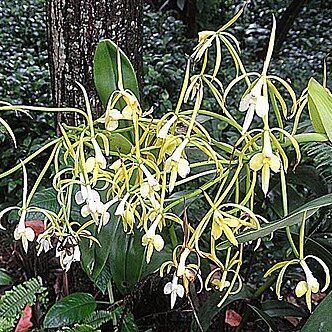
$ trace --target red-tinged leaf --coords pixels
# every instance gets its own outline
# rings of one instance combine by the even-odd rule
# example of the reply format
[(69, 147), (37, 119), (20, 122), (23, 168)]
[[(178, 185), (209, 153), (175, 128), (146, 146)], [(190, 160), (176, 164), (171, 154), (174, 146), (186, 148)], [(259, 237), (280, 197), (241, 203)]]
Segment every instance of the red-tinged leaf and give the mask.
[(31, 304), (27, 304), (24, 310), (23, 314), (18, 323), (15, 329), (15, 332), (27, 332), (33, 325), (30, 319), (31, 319), (32, 315), (32, 309), (30, 305)]
[(240, 325), (242, 320), (242, 317), (236, 312), (234, 310), (228, 309), (227, 311), (226, 309), (225, 323), (233, 327), (236, 327)]
[(29, 221), (26, 221), (24, 226), (32, 228), (35, 233), (36, 237), (41, 234), (45, 231), (45, 227), (43, 221), (41, 220), (33, 220)]

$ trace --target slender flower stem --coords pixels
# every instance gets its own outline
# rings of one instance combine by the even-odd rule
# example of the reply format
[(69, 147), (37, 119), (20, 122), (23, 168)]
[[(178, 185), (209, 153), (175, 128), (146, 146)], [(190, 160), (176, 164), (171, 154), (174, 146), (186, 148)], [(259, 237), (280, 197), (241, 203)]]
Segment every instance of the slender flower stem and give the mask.
[[(282, 168), (280, 173), (281, 181), (281, 188), (282, 196), (283, 208), (284, 216), (287, 216), (288, 214), (288, 210), (287, 191), (287, 187), (284, 169)], [(289, 225), (286, 228), (286, 234), (291, 247), (294, 254), (297, 258), (299, 257), (299, 253), (292, 238), (292, 237)]]
[(299, 241), (299, 259), (302, 260), (304, 259), (304, 248), (305, 232), (306, 214), (306, 210), (303, 214), (301, 228), (300, 226)]

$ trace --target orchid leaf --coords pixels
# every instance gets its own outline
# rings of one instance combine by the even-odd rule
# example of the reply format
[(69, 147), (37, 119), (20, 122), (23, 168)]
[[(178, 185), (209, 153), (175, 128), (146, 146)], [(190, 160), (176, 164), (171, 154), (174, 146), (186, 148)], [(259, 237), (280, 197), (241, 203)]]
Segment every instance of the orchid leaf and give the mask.
[(309, 112), (312, 123), (315, 130), (318, 133), (327, 135), (330, 141), (332, 141), (332, 125), (331, 127), (332, 119), (332, 97), (330, 93), (312, 77), (309, 82), (308, 89), (308, 98)]
[(301, 330), (301, 332), (310, 332), (315, 331), (328, 332), (331, 330), (332, 318), (331, 314), (332, 298), (332, 293), (329, 293), (325, 299), (321, 302), (317, 308), (309, 318)]
[[(332, 204), (332, 194), (328, 194), (311, 201), (296, 210), (288, 216), (279, 220), (270, 222), (270, 223), (263, 225), (260, 229), (256, 230), (252, 230), (245, 232), (241, 234), (236, 237), (238, 243), (243, 243), (256, 240), (263, 237), (267, 236), (272, 233), (280, 229), (300, 223), (302, 220), (303, 215), (306, 211), (306, 218), (308, 218), (314, 214), (319, 208), (330, 205)], [(230, 242), (226, 241), (222, 242), (215, 247), (219, 250), (226, 249), (231, 246)]]
[(139, 100), (139, 89), (136, 74), (130, 61), (121, 49), (113, 42), (111, 40), (105, 39), (100, 42), (97, 46), (94, 57), (94, 78), (96, 89), (104, 106), (106, 106), (111, 94), (118, 89), (118, 72), (117, 53), (119, 49), (121, 62), (122, 80), (124, 85), (124, 89), (128, 89), (132, 91)]

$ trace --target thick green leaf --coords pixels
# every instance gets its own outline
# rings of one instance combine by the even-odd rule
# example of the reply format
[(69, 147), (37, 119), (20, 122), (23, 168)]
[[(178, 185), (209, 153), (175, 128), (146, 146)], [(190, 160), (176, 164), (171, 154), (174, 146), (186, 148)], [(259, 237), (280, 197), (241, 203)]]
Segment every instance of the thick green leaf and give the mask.
[(332, 292), (330, 292), (325, 299), (321, 302), (317, 308), (309, 318), (301, 330), (301, 332), (331, 332), (332, 320), (331, 310), (332, 306)]
[[(94, 57), (94, 78), (96, 89), (101, 99), (104, 106), (106, 106), (110, 96), (114, 91), (118, 89), (118, 80), (117, 57), (117, 45), (110, 40), (106, 39), (100, 42), (97, 46)], [(126, 55), (120, 49), (122, 74), (124, 88), (131, 90), (139, 99), (139, 90), (136, 75), (132, 65)]]
[(106, 262), (106, 263), (98, 276), (93, 279), (94, 284), (101, 290), (103, 294), (105, 294), (109, 283), (112, 278), (111, 274), (110, 265), (110, 264)]
[(307, 315), (302, 309), (290, 303), (284, 301), (274, 300), (269, 300), (262, 303), (262, 309), (265, 313), (271, 317), (281, 317), (285, 316), (300, 317), (306, 317)]
[(96, 308), (96, 302), (92, 295), (86, 293), (78, 292), (67, 296), (61, 300), (57, 302), (50, 308), (45, 317), (43, 325), (44, 325), (44, 328), (57, 328), (72, 325), (81, 321), (90, 315)]
[(145, 264), (145, 260), (144, 249), (141, 243), (142, 233), (135, 229), (133, 234), (126, 234), (123, 229), (123, 224), (121, 218), (118, 218), (111, 223), (111, 228), (109, 240), (112, 244), (110, 248), (109, 261), (112, 277), (116, 286), (123, 295), (130, 292), (141, 278), (143, 267)]
[[(211, 323), (214, 317), (224, 308), (231, 303), (238, 300), (249, 299), (253, 297), (253, 293), (250, 287), (244, 284), (240, 292), (234, 295), (230, 295), (224, 302), (221, 307), (218, 307), (223, 295), (224, 294), (217, 291), (213, 293), (209, 297), (199, 309), (197, 315), (204, 332), (208, 330)], [(193, 320), (191, 328), (191, 332), (201, 331), (201, 330), (195, 320)]]
[[(36, 207), (40, 208), (47, 209), (53, 212), (57, 212), (60, 208), (59, 204), (57, 200), (57, 195), (56, 191), (52, 188), (46, 188), (48, 189), (43, 189), (35, 193), (31, 201), (29, 206), (32, 207)], [(31, 212), (27, 214), (26, 220), (37, 220), (35, 219), (43, 220), (45, 216), (42, 213), (38, 212)], [(13, 210), (9, 215), (9, 220), (13, 220), (18, 218), (18, 215), (17, 210)], [(19, 207), (21, 204), (23, 203), (19, 203)]]
[(124, 154), (129, 154), (131, 150), (133, 145), (132, 144), (128, 139), (119, 133), (110, 133), (106, 135), (109, 137), (110, 151), (123, 153)]
[(308, 89), (308, 98), (309, 112), (312, 123), (317, 133), (323, 134), (327, 135), (330, 141), (332, 141), (332, 97), (326, 89), (321, 85), (312, 77), (309, 82)]
[(10, 285), (12, 281), (12, 278), (4, 269), (0, 269), (0, 286), (5, 286)]
[(273, 332), (277, 332), (278, 330), (278, 329), (275, 322), (273, 320), (268, 314), (256, 307), (252, 305), (248, 304), (249, 307), (268, 325)]
[(108, 261), (111, 248), (116, 249), (116, 244), (112, 241), (113, 237), (116, 237), (120, 234), (114, 234), (115, 230), (113, 226), (121, 221), (121, 217), (115, 216), (116, 205), (112, 205), (108, 211), (109, 211), (111, 218), (107, 225), (103, 226), (100, 232), (98, 234), (96, 225), (91, 226), (89, 229), (95, 238), (99, 241), (100, 245), (94, 242), (90, 247), (90, 242), (88, 239), (84, 239), (80, 242), (81, 256), (81, 264), (83, 268), (90, 278), (95, 282), (102, 282), (102, 287), (104, 287), (107, 282), (107, 275), (103, 275), (98, 279), (99, 276), (103, 270), (107, 261)]
[[(310, 202), (305, 204), (301, 207), (288, 216), (280, 220), (274, 221), (264, 225), (258, 230), (252, 230), (245, 232), (241, 234), (236, 237), (239, 243), (253, 241), (266, 236), (277, 230), (290, 226), (297, 224), (302, 220), (303, 213), (306, 212), (306, 218), (308, 218), (314, 214), (319, 208), (330, 205), (332, 204), (332, 194), (327, 194)], [(227, 241), (223, 241), (222, 243), (218, 244), (217, 249), (222, 250), (227, 248), (232, 245)]]
[(148, 265), (144, 261), (144, 263), (141, 276), (141, 279), (157, 271), (159, 268), (164, 262), (172, 260), (172, 255), (173, 253), (172, 248), (170, 244), (166, 244), (162, 251), (160, 252), (154, 251), (154, 252)]

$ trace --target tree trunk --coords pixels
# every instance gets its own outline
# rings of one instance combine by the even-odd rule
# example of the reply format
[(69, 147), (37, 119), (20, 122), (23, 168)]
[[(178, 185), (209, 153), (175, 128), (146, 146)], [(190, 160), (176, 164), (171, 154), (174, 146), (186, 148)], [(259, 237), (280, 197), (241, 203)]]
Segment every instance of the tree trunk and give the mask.
[[(75, 81), (81, 83), (87, 91), (93, 111), (98, 114), (101, 110), (101, 104), (98, 100), (93, 80), (93, 57), (96, 46), (99, 41), (106, 38), (110, 39), (119, 45), (132, 62), (137, 73), (139, 82), (142, 82), (142, 60), (143, 0), (49, 0), (47, 8), (48, 28), (49, 56), (53, 101), (55, 106), (62, 107), (67, 106), (84, 108), (84, 102), (82, 94)], [(58, 123), (76, 124), (80, 121), (71, 114), (58, 114)]]
[(286, 10), (280, 19), (277, 24), (275, 46), (274, 51), (276, 55), (280, 50), (282, 46), (282, 45), (286, 39), (289, 31), (293, 25), (293, 24), (295, 20), (299, 15), (301, 10), (304, 6), (306, 4), (307, 0), (293, 0), (287, 8)]

